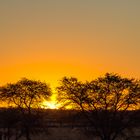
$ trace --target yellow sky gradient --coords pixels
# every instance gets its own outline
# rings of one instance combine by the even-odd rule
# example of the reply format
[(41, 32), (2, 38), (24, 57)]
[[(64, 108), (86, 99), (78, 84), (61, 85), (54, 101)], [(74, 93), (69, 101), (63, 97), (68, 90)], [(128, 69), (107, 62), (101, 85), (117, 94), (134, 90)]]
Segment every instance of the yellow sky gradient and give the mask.
[(50, 84), (53, 88), (57, 86), (60, 79), (64, 76), (74, 76), (82, 80), (91, 80), (107, 72), (111, 72), (118, 73), (123, 76), (140, 78), (140, 28), (140, 1), (133, 0), (121, 1), (113, 2), (115, 1), (107, 1), (101, 0), (100, 2), (96, 0), (94, 1), (86, 0), (88, 1), (80, 0), (82, 1), (74, 0), (69, 1), (61, 0), (39, 0), (41, 1), (33, 0), (28, 1), (26, 0), (21, 1), (15, 0), (13, 1), (9, 0), (4, 1), (0, 1), (0, 58), (1, 62), (0, 69), (0, 85), (2, 85), (11, 82), (15, 82), (24, 77), (32, 79), (44, 81)]

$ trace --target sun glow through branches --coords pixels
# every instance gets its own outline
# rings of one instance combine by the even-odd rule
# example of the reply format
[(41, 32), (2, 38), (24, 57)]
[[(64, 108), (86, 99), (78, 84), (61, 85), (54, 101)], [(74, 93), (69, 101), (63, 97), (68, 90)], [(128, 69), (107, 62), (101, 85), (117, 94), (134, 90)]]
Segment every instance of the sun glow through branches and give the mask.
[(58, 109), (58, 104), (56, 102), (52, 101), (44, 101), (41, 106), (42, 108), (49, 109)]

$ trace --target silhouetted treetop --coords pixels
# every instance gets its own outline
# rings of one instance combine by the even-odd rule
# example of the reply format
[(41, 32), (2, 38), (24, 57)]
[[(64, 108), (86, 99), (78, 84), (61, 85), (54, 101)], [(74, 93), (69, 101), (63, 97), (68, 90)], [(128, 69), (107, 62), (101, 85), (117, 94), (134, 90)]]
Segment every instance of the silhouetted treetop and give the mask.
[(78, 81), (78, 79), (73, 77), (69, 78), (65, 77), (61, 80), (60, 86), (58, 88), (57, 86), (58, 96), (58, 102), (62, 103), (62, 108), (64, 108), (69, 105), (74, 108), (75, 108), (75, 109), (80, 107), (78, 106), (84, 103), (87, 98), (87, 95), (85, 94), (87, 90), (86, 85), (80, 81)]
[(140, 108), (140, 85), (139, 81), (135, 80), (136, 79), (123, 78), (119, 75), (110, 73), (106, 73), (105, 75), (89, 82), (84, 83), (80, 81), (79, 82), (77, 78), (70, 78), (64, 77), (61, 81), (61, 83), (59, 87), (57, 87), (58, 95), (58, 99), (62, 105), (62, 107), (69, 106), (70, 106), (75, 109), (75, 108), (81, 110), (81, 112), (89, 122), (92, 126), (92, 135), (96, 135), (99, 139), (104, 140), (114, 140), (120, 136), (124, 135), (124, 130), (128, 129), (135, 121), (134, 117), (135, 117), (137, 112), (133, 111), (131, 113), (127, 110), (139, 110)]
[(123, 78), (119, 76), (116, 74), (111, 74), (107, 73), (104, 77), (99, 77), (99, 78), (88, 83), (88, 93), (91, 99), (89, 103), (91, 106), (91, 104), (93, 105), (94, 103), (94, 109), (98, 109), (113, 110), (123, 110), (134, 109), (139, 108), (140, 100), (140, 86), (139, 82), (134, 79)]
[(0, 93), (0, 95), (3, 100), (14, 105), (18, 107), (29, 108), (34, 107), (38, 107), (38, 106), (44, 99), (48, 99), (51, 95), (52, 94), (51, 91), (50, 87), (45, 83), (39, 81), (31, 80), (24, 78), (13, 84), (8, 84), (0, 88), (1, 95)]
[(62, 103), (66, 105), (71, 104), (75, 104), (75, 107), (80, 106), (86, 107), (86, 109), (98, 109), (105, 110), (103, 109), (116, 110), (121, 110), (134, 109), (139, 106), (138, 105), (140, 102), (140, 86), (139, 82), (134, 79), (124, 78), (120, 77), (119, 75), (110, 73), (106, 73), (104, 77), (100, 77), (90, 82), (86, 82), (84, 83), (80, 81), (76, 78), (71, 77), (71, 78), (64, 77), (61, 81), (61, 83), (59, 87), (57, 87), (58, 94), (58, 100), (64, 102)]
[[(31, 80), (24, 78), (19, 81), (13, 84), (8, 84), (0, 88), (0, 96), (2, 100), (6, 103), (18, 108), (19, 113), (21, 114), (19, 130), (19, 133), (17, 137), (19, 137), (19, 138), (24, 135), (25, 135), (27, 140), (31, 140), (31, 135), (36, 129), (36, 125), (40, 126), (43, 124), (42, 121), (42, 116), (38, 114), (40, 113), (40, 112), (38, 108), (42, 107), (40, 106), (42, 102), (42, 101), (46, 100), (50, 97), (52, 93), (50, 87), (45, 83), (39, 81)], [(34, 108), (36, 109), (33, 109)]]

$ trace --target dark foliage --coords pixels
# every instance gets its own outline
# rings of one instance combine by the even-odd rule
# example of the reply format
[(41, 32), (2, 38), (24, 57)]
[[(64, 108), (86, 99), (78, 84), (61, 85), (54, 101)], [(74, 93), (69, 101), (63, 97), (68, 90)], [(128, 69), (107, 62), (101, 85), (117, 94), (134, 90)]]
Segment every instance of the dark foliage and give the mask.
[(58, 100), (62, 103), (64, 107), (68, 105), (72, 107), (80, 109), (81, 111), (92, 126), (92, 134), (97, 136), (98, 137), (102, 140), (114, 140), (120, 136), (125, 136), (125, 135), (124, 131), (129, 128), (133, 124), (135, 120), (134, 117), (136, 116), (136, 112), (134, 111), (128, 114), (128, 110), (139, 110), (140, 108), (140, 86), (139, 82), (134, 79), (123, 78), (119, 76), (116, 74), (111, 74), (107, 73), (104, 77), (100, 77), (97, 79), (90, 82), (83, 83), (79, 81), (75, 78), (70, 78), (64, 77), (61, 82), (61, 84), (57, 89), (59, 96), (58, 95)]

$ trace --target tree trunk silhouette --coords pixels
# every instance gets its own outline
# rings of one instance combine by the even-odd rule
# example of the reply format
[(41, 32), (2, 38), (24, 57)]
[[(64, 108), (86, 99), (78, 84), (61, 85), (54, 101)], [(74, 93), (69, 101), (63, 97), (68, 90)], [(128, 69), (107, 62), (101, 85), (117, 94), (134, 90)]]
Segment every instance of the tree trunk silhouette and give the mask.
[(0, 132), (0, 140), (2, 140), (2, 132)]
[(27, 140), (31, 140), (30, 136), (30, 132), (29, 128), (26, 128), (26, 138)]
[(7, 140), (10, 140), (10, 128), (8, 128), (7, 133)]

